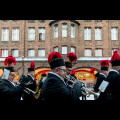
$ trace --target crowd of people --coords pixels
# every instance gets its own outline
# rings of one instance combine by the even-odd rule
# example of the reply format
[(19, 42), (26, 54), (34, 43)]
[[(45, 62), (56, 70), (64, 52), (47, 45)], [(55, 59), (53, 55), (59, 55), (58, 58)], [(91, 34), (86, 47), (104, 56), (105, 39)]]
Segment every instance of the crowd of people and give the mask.
[[(23, 75), (20, 76), (19, 81), (18, 83), (13, 82), (15, 75), (16, 69), (15, 71), (14, 67), (10, 65), (13, 63), (16, 65), (16, 61), (14, 57), (13, 56), (9, 56), (5, 58), (4, 64), (8, 67), (3, 67), (3, 72), (6, 68), (9, 72), (8, 76), (4, 71), (4, 76), (0, 78), (0, 101), (4, 101), (15, 102), (19, 101), (35, 103), (59, 102), (68, 103), (77, 103), (81, 101), (80, 97), (82, 97), (82, 100), (86, 100), (86, 97), (87, 93), (85, 90), (85, 84), (79, 80), (77, 80), (77, 78), (74, 73), (73, 65), (74, 64), (72, 63), (77, 61), (77, 57), (75, 53), (71, 52), (67, 54), (68, 60), (69, 61), (65, 61), (59, 52), (51, 52), (48, 57), (48, 62), (50, 66), (51, 70), (51, 72), (47, 75), (44, 70), (43, 72), (40, 80), (36, 84), (35, 77), (35, 62), (33, 61), (31, 62), (30, 67), (29, 69), (28, 67), (28, 74), (27, 76)], [(98, 101), (98, 103), (102, 103), (103, 101), (114, 100), (120, 100), (120, 72), (119, 74), (120, 68), (120, 57), (118, 51), (114, 51), (113, 55), (110, 61), (108, 60), (102, 60), (100, 63), (101, 69), (99, 72), (95, 73), (96, 78), (97, 77), (95, 86), (94, 87), (94, 93), (92, 94), (99, 93), (99, 97), (95, 97), (95, 101)], [(111, 69), (109, 69), (109, 64), (111, 64)], [(94, 71), (91, 70), (93, 73)]]

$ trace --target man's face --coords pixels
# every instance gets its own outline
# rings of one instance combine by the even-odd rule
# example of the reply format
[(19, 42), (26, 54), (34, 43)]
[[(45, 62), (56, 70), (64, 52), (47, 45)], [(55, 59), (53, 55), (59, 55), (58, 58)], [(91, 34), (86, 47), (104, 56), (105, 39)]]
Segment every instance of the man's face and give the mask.
[(71, 71), (72, 73), (72, 68), (66, 68), (66, 74), (69, 75), (70, 75)]
[(8, 79), (8, 80), (13, 81), (15, 77), (15, 72), (10, 72)]
[(64, 78), (66, 74), (66, 67), (64, 66), (60, 66), (62, 67), (56, 68), (56, 73), (64, 79)]
[(33, 78), (35, 75), (35, 71), (30, 71), (29, 73)]

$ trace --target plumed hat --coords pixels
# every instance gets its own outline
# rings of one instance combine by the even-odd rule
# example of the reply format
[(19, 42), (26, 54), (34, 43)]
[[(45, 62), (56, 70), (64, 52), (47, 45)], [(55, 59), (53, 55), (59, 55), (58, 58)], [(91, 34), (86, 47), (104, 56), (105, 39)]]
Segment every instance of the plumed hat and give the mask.
[(72, 63), (77, 61), (77, 57), (75, 53), (73, 52), (71, 52), (67, 54), (67, 56), (69, 60), (70, 61), (67, 61), (65, 62), (66, 68), (72, 68)]
[(4, 65), (9, 67), (3, 67), (6, 69), (10, 71), (11, 72), (15, 72), (15, 71), (14, 67), (11, 66), (12, 62), (15, 66), (16, 65), (16, 61), (15, 56), (14, 58), (11, 54), (10, 56), (6, 57), (4, 61)]
[(51, 69), (54, 69), (56, 67), (65, 66), (65, 64), (63, 58), (59, 52), (51, 52), (48, 57), (48, 62), (50, 66)]
[(112, 65), (113, 66), (120, 66), (120, 57), (117, 50), (113, 52), (113, 55), (110, 61), (110, 62)]
[(109, 60), (103, 60), (100, 62), (101, 67), (101, 71), (102, 70), (108, 71), (109, 64)]
[(45, 71), (42, 71), (42, 77), (46, 77), (47, 76)]
[(35, 62), (33, 60), (30, 64), (30, 67), (28, 68), (28, 72), (33, 71), (35, 71)]

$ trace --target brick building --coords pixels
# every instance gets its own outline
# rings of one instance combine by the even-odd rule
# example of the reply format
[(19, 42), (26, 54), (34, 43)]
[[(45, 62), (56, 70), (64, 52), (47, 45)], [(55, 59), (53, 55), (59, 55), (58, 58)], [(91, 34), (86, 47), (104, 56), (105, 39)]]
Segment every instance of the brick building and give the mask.
[(120, 35), (119, 37), (120, 21), (118, 20), (0, 20), (0, 67), (4, 66), (4, 59), (9, 55), (13, 55), (15, 58), (16, 56), (17, 64), (15, 67), (16, 69), (20, 67), (24, 69), (19, 70), (20, 75), (22, 73), (27, 74), (27, 69), (30, 65), (31, 61), (35, 60), (36, 69), (40, 68), (41, 69), (45, 69), (49, 68), (49, 65), (47, 61), (47, 58), (50, 52), (55, 51), (56, 51), (60, 52), (65, 60), (65, 61), (68, 60), (66, 55), (70, 52), (75, 52), (78, 58), (78, 59), (74, 67), (76, 70), (87, 69), (94, 67), (98, 70), (100, 69), (100, 61), (104, 59), (106, 59), (110, 60), (111, 57), (114, 50), (119, 50), (120, 46)]

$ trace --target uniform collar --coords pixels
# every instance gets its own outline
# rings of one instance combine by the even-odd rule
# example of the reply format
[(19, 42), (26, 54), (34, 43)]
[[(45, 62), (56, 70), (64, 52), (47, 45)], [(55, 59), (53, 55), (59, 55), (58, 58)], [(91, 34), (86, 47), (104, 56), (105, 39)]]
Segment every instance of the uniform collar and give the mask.
[(99, 73), (102, 75), (106, 77), (106, 75), (102, 73)]
[(50, 72), (50, 74), (53, 74), (60, 78), (64, 83), (66, 86), (66, 84), (63, 78), (57, 74), (53, 72)]
[(118, 73), (119, 75), (119, 72), (117, 70), (111, 69), (110, 72), (113, 71)]

